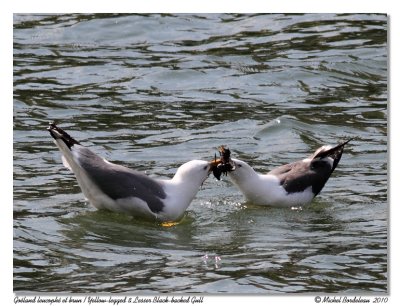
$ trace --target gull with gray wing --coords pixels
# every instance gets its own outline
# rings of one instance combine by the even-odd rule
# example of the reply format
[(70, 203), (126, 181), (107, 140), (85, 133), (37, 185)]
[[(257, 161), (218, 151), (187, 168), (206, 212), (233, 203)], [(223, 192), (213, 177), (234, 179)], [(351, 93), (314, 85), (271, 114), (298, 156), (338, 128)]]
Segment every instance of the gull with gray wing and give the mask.
[(135, 170), (109, 162), (82, 145), (67, 133), (53, 123), (47, 128), (62, 154), (63, 164), (74, 173), (83, 193), (90, 203), (98, 209), (103, 209), (155, 220), (162, 222), (171, 222), (180, 220), (202, 184), (216, 165), (217, 161), (192, 160), (179, 167), (173, 178), (169, 180), (155, 179)]
[[(254, 204), (281, 207), (287, 207), (302, 206), (310, 203), (316, 195), (318, 195), (339, 163), (343, 152), (344, 146), (351, 140), (348, 140), (334, 147), (328, 146), (323, 146), (318, 149), (309, 157), (295, 162), (277, 167), (266, 174), (258, 174), (252, 167), (242, 160), (234, 159), (229, 157), (230, 153), (229, 149), (222, 148), (220, 151), (223, 163), (218, 165), (217, 170), (226, 172), (232, 181), (243, 194), (248, 201)], [(224, 159), (225, 152), (229, 152), (228, 157)]]

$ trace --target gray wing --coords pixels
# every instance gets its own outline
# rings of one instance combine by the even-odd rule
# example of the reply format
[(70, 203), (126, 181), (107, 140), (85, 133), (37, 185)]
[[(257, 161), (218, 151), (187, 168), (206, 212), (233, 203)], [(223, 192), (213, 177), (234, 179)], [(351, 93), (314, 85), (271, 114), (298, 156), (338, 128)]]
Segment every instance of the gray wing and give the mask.
[(137, 171), (118, 165), (107, 163), (100, 157), (88, 149), (79, 145), (74, 145), (72, 149), (73, 151), (77, 150), (77, 156), (79, 164), (98, 187), (104, 193), (114, 200), (131, 197), (139, 198), (146, 202), (152, 212), (157, 213), (163, 210), (164, 205), (162, 199), (166, 199), (166, 194), (160, 183)]
[(280, 181), (280, 183), (288, 193), (302, 192), (309, 187), (312, 186), (312, 191), (316, 196), (322, 189), (332, 173), (330, 164), (322, 160), (316, 159), (314, 160), (305, 162), (303, 161), (299, 161), (278, 167), (267, 173), (277, 176)]

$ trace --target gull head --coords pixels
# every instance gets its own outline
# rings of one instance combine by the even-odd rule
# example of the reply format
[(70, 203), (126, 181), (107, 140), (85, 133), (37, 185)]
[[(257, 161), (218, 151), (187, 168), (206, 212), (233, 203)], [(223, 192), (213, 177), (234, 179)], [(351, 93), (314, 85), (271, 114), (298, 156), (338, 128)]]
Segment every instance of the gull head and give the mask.
[(208, 176), (218, 165), (216, 161), (191, 160), (191, 161), (185, 163), (179, 167), (174, 177), (174, 180), (187, 180), (198, 181), (201, 185)]

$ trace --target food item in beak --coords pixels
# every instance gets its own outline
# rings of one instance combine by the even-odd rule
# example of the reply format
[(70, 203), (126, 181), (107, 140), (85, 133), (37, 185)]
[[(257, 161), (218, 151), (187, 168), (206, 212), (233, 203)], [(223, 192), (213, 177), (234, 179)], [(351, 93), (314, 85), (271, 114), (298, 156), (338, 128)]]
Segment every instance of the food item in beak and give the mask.
[(235, 165), (231, 159), (230, 158), (230, 152), (229, 148), (225, 148), (225, 146), (221, 145), (218, 149), (220, 156), (218, 160), (215, 155), (212, 169), (214, 175), (219, 181), (222, 174), (227, 175), (227, 172), (235, 170)]
[(210, 161), (210, 171), (212, 171), (215, 178), (216, 176), (217, 180), (221, 180), (220, 179), (222, 172), (221, 170), (220, 172), (219, 166), (221, 163), (221, 159), (217, 159), (216, 154), (214, 158), (214, 159)]

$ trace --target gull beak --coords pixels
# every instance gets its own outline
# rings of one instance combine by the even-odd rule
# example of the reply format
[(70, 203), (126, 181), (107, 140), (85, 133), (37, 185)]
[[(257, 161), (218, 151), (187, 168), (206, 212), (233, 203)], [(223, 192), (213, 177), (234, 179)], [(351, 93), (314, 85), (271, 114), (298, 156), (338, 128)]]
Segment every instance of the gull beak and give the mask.
[(218, 160), (215, 153), (214, 160), (213, 158), (210, 162), (209, 160), (210, 167), (210, 171), (211, 171), (221, 163), (222, 161), (219, 157)]
[(222, 161), (220, 160), (222, 159), (217, 159), (216, 155), (215, 153), (214, 159), (210, 161), (209, 162), (210, 167), (209, 172), (213, 172), (213, 175), (218, 179), (216, 180), (220, 180), (220, 179), (222, 172), (219, 170), (218, 165), (220, 165)]

